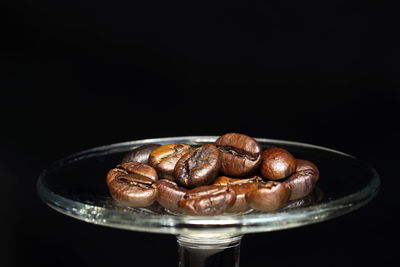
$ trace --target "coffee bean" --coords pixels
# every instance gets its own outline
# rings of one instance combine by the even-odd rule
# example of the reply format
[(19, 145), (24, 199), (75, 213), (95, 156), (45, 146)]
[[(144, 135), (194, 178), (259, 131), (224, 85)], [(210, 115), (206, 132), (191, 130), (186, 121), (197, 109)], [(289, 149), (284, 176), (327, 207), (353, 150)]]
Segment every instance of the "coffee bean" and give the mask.
[(261, 147), (256, 140), (246, 135), (237, 133), (228, 133), (216, 139), (216, 144), (222, 153), (222, 159), (221, 172), (226, 175), (239, 177), (240, 176), (250, 175), (250, 174), (254, 173), (259, 166), (261, 162)]
[(178, 206), (178, 202), (183, 198), (187, 191), (187, 189), (178, 186), (175, 182), (165, 179), (160, 179), (157, 183), (158, 193), (157, 202), (163, 207), (173, 212), (181, 212), (182, 210)]
[(126, 162), (116, 166), (116, 168), (111, 169), (108, 173), (106, 178), (107, 186), (114, 179), (119, 176), (132, 173), (144, 176), (154, 181), (158, 180), (158, 176), (156, 170), (150, 166), (149, 165), (138, 162)]
[(319, 178), (319, 171), (317, 167), (312, 162), (305, 160), (298, 159), (297, 162), (296, 172), (289, 177), (289, 178), (284, 181), (289, 187), (292, 191), (290, 199), (295, 200), (300, 199), (308, 195), (314, 189), (315, 185)]
[(221, 156), (219, 151), (217, 147), (211, 144), (207, 144), (198, 148), (190, 150), (180, 158), (175, 167), (174, 172), (174, 176), (178, 184), (188, 188), (192, 188), (203, 185), (207, 185), (213, 182), (219, 171), (221, 164)]
[(117, 177), (111, 181), (109, 185), (109, 189), (110, 193), (114, 200), (118, 202), (123, 205), (133, 207), (146, 207), (151, 205), (156, 200), (157, 194), (157, 189), (154, 181), (147, 177), (136, 174), (125, 174)]
[(228, 187), (222, 186), (209, 185), (207, 186), (202, 186), (189, 190), (185, 195), (183, 199), (178, 202), (178, 206), (186, 213), (193, 215), (215, 215), (224, 213), (227, 209), (233, 205), (236, 199), (236, 195), (234, 191)]
[(149, 178), (154, 181), (158, 180), (158, 176), (156, 170), (152, 167), (149, 165), (143, 163), (130, 161), (132, 162), (126, 162), (119, 165), (120, 166), (129, 172), (132, 173), (138, 174)]
[(236, 202), (225, 212), (232, 213), (237, 213), (246, 211), (251, 209), (247, 202), (245, 198), (245, 194), (250, 191), (254, 190), (258, 188), (258, 183), (262, 182), (263, 180), (260, 176), (255, 176), (251, 178), (239, 179), (232, 178), (225, 176), (220, 176), (216, 178), (213, 184), (214, 185), (228, 186), (235, 191), (236, 195)]
[(157, 191), (155, 183), (158, 179), (155, 169), (148, 165), (138, 162), (125, 162), (110, 170), (107, 175), (106, 180), (111, 196), (118, 202), (125, 205), (133, 207), (145, 207), (150, 205), (154, 202), (157, 195)]
[(181, 157), (187, 152), (193, 148), (189, 145), (185, 144), (167, 144), (159, 147), (155, 149), (150, 153), (149, 160), (149, 164), (156, 169), (160, 178), (174, 180), (173, 172), (176, 164)]
[(140, 162), (143, 163), (148, 164), (148, 161), (150, 153), (156, 148), (160, 146), (159, 144), (147, 144), (138, 147), (125, 154), (125, 155), (122, 160), (122, 163), (132, 161)]
[(288, 203), (290, 196), (291, 192), (289, 188), (286, 184), (274, 181), (270, 181), (266, 182), (258, 183), (258, 188), (245, 194), (246, 200), (250, 207), (258, 211), (271, 212), (275, 211), (283, 207)]
[(297, 163), (295, 157), (291, 153), (284, 149), (280, 148), (271, 148), (263, 151), (262, 156), (261, 173), (263, 177), (270, 180), (274, 180), (281, 179), (287, 177), (295, 172)]

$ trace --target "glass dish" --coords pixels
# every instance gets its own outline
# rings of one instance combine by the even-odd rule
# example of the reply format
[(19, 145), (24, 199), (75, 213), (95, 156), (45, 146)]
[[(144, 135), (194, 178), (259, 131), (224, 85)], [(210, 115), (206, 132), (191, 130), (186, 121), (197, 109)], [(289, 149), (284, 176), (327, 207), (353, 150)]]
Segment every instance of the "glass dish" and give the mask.
[(297, 158), (307, 159), (315, 163), (320, 171), (320, 179), (312, 195), (301, 200), (291, 202), (284, 208), (271, 214), (254, 211), (241, 214), (226, 214), (215, 216), (193, 216), (169, 213), (157, 204), (147, 208), (130, 208), (121, 206), (115, 203), (110, 196), (105, 181), (108, 170), (118, 164), (126, 152), (138, 146), (153, 143), (163, 144), (172, 143), (184, 143), (196, 146), (215, 142), (218, 136), (189, 136), (187, 137), (176, 137), (148, 139), (113, 144), (90, 149), (59, 160), (43, 171), (38, 180), (37, 186), (38, 192), (43, 201), (59, 212), (90, 223), (134, 231), (173, 234), (178, 240), (180, 266), (211, 266), (211, 259), (225, 262), (226, 266), (238, 266), (240, 238), (245, 234), (281, 230), (324, 221), (348, 213), (364, 205), (374, 197), (378, 191), (380, 182), (377, 172), (370, 166), (350, 155), (331, 149), (309, 144), (288, 141), (256, 138), (263, 148), (280, 147), (288, 150)]

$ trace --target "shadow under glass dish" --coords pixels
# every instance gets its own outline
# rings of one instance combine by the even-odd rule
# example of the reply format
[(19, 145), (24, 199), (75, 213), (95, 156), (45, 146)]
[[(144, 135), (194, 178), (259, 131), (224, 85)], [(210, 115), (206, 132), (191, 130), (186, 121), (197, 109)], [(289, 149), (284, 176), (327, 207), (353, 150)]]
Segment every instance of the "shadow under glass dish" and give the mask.
[(207, 143), (214, 143), (218, 136), (190, 136), (139, 140), (103, 146), (81, 152), (58, 161), (42, 172), (37, 185), (39, 194), (43, 201), (56, 210), (72, 217), (91, 223), (128, 230), (158, 233), (172, 234), (177, 236), (179, 248), (180, 266), (209, 266), (210, 255), (218, 254), (218, 261), (222, 260), (231, 266), (238, 266), (240, 238), (247, 233), (281, 230), (322, 221), (348, 213), (364, 205), (377, 194), (379, 186), (379, 177), (373, 168), (345, 153), (326, 148), (308, 144), (287, 141), (255, 138), (263, 148), (276, 147), (287, 149), (297, 158), (310, 160), (316, 164), (320, 171), (320, 178), (312, 195), (298, 201), (291, 202), (284, 208), (271, 214), (254, 211), (242, 214), (226, 214), (215, 216), (193, 216), (170, 213), (156, 203), (148, 208), (131, 208), (118, 205), (111, 198), (105, 180), (108, 170), (118, 164), (126, 152), (138, 146), (153, 143), (163, 144), (174, 143), (184, 143), (197, 146)]

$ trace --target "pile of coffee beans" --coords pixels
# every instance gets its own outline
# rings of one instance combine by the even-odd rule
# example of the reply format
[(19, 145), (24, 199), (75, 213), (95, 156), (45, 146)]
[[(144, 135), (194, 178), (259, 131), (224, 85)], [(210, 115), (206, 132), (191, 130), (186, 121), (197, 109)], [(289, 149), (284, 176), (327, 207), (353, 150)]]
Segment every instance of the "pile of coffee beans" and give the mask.
[(238, 213), (247, 211), (252, 209), (265, 212), (272, 212), (283, 207), (291, 200), (297, 200), (303, 198), (312, 192), (319, 177), (319, 170), (312, 162), (302, 159), (297, 159), (287, 150), (275, 147), (263, 150), (257, 141), (253, 138), (244, 134), (236, 133), (227, 133), (218, 138), (214, 144), (205, 144), (199, 147), (191, 146), (187, 144), (151, 144), (140, 146), (127, 153), (119, 164), (108, 172), (106, 182), (112, 198), (122, 205), (133, 207), (147, 207), (157, 202), (166, 209), (173, 212), (194, 215), (213, 215), (225, 213)]

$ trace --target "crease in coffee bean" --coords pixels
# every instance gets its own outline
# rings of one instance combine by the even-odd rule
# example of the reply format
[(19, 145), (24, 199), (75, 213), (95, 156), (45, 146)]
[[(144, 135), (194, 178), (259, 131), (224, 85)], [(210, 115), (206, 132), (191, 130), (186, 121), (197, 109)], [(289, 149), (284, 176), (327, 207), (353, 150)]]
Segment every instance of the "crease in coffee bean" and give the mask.
[(175, 181), (179, 184), (183, 186), (188, 188), (192, 188), (197, 187), (203, 185), (207, 185), (213, 182), (219, 171), (221, 163), (221, 153), (219, 149), (214, 145), (210, 144), (206, 144), (200, 147), (192, 149), (184, 154), (177, 162), (174, 169), (174, 173)]
[(189, 160), (186, 160), (184, 163), (183, 173), (183, 177), (186, 179), (191, 176), (191, 170), (189, 164)]
[[(142, 188), (155, 187), (154, 182), (154, 181), (144, 176), (138, 175), (132, 176), (134, 175), (124, 176), (126, 175), (122, 175), (117, 178), (117, 179), (122, 182), (133, 186), (137, 186)], [(134, 177), (137, 176), (139, 177)]]
[(205, 153), (202, 153), (205, 151), (197, 150), (196, 148), (192, 154), (192, 155), (185, 160), (184, 165), (184, 176), (187, 177), (187, 178), (192, 176), (192, 170), (195, 170), (198, 166), (204, 164), (204, 161), (210, 162), (209, 161), (208, 159), (204, 157)]
[(231, 154), (235, 156), (242, 157), (252, 161), (256, 161), (258, 159), (259, 155), (259, 153), (256, 154), (250, 153), (246, 151), (245, 150), (230, 146), (218, 146), (218, 147), (222, 152)]

